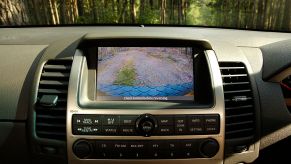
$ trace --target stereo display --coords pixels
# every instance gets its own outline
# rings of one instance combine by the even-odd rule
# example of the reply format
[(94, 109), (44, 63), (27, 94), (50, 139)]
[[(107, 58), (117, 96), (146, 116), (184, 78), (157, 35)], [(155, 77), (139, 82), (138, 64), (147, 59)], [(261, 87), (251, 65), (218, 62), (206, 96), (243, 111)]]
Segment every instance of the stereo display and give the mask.
[(97, 96), (97, 100), (106, 101), (167, 101), (194, 101), (194, 76), (193, 53), (191, 47), (98, 47), (97, 64)]

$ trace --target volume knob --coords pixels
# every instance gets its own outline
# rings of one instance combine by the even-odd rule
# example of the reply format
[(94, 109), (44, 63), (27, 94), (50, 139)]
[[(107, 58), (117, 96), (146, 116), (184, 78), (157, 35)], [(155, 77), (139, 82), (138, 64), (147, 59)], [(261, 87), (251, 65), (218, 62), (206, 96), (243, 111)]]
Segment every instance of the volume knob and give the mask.
[(202, 143), (200, 147), (200, 151), (201, 155), (205, 157), (210, 158), (216, 155), (219, 149), (219, 145), (217, 141), (213, 139), (208, 139)]
[(73, 147), (73, 151), (76, 156), (80, 158), (85, 158), (91, 155), (92, 151), (92, 146), (88, 141), (84, 140), (79, 140), (81, 141), (76, 141), (78, 142), (74, 143)]
[(149, 114), (143, 114), (145, 115), (141, 115), (136, 121), (136, 129), (140, 134), (145, 136), (149, 136), (154, 132), (157, 127), (158, 127), (157, 122), (155, 118)]

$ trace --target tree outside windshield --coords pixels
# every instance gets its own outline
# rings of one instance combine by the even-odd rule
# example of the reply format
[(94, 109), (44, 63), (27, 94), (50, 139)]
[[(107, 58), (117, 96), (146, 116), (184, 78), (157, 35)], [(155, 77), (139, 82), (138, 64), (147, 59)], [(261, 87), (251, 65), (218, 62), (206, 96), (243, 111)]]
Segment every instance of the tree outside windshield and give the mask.
[(68, 24), (72, 25), (77, 24), (156, 24), (183, 25), (209, 26), (250, 29), (282, 31), (291, 31), (291, 0), (0, 0), (0, 25), (4, 26), (31, 25), (63, 25)]

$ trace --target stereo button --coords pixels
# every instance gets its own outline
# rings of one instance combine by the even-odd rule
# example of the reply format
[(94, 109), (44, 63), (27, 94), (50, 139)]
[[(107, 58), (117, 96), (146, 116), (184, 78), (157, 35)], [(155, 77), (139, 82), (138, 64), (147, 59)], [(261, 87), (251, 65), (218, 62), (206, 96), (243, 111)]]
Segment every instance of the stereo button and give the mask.
[(155, 116), (157, 120), (159, 126), (168, 125), (173, 125), (174, 121), (174, 120), (173, 116)]
[(219, 123), (219, 115), (206, 115), (205, 118), (205, 123), (206, 125), (210, 124), (214, 124), (218, 125)]
[(186, 134), (187, 132), (186, 127), (182, 126), (184, 127), (177, 127), (176, 125), (175, 130), (175, 134)]
[(179, 117), (175, 117), (175, 134), (185, 134), (187, 133), (186, 120), (187, 120), (185, 116), (177, 116)]
[(76, 115), (77, 114), (73, 115), (72, 120), (72, 124), (75, 125), (101, 125), (101, 116), (99, 115), (82, 115), (84, 114)]
[(160, 159), (162, 157), (162, 153), (159, 151), (153, 151), (149, 152), (150, 154), (150, 158), (155, 159)]
[(104, 115), (102, 118), (102, 122), (103, 126), (106, 125), (119, 125), (119, 116), (115, 115)]
[(160, 151), (162, 150), (153, 150), (155, 151), (151, 151), (150, 154), (150, 158), (155, 159), (168, 159), (177, 158), (177, 153), (174, 151), (164, 150)]
[(171, 159), (174, 158), (178, 158), (179, 157), (177, 152), (175, 151), (170, 151), (165, 153), (168, 153), (166, 154), (167, 156), (166, 157)]
[(145, 152), (147, 150), (147, 146), (145, 142), (143, 141), (141, 142), (128, 142), (128, 147), (129, 149), (127, 150), (134, 152)]
[(135, 122), (138, 116), (124, 115), (125, 116), (120, 116), (120, 125), (135, 125)]
[(157, 130), (157, 134), (160, 135), (173, 135), (174, 134), (174, 130), (173, 126), (160, 126)]
[(187, 150), (183, 152), (182, 155), (183, 158), (199, 158), (200, 156), (197, 151), (189, 150)]
[(197, 125), (195, 126), (189, 126), (189, 130), (190, 134), (201, 134), (205, 133), (204, 127), (200, 125), (201, 126)]
[(204, 117), (201, 115), (192, 115), (190, 116), (189, 117), (189, 125), (200, 125), (204, 124)]
[(168, 147), (168, 149), (173, 150), (178, 150), (180, 145), (179, 142), (179, 141), (172, 140), (174, 141), (169, 140), (167, 143)]
[(195, 140), (185, 140), (181, 141), (181, 148), (182, 156), (185, 158), (190, 158), (199, 156), (199, 145), (197, 141)]
[(182, 141), (181, 142), (181, 148), (184, 149), (194, 149), (196, 146), (196, 142), (195, 142), (192, 140), (184, 140)]
[(117, 142), (115, 143), (114, 144), (114, 149), (120, 150), (125, 149), (126, 150), (129, 146), (129, 144), (125, 142)]
[(207, 134), (218, 134), (219, 133), (219, 129), (218, 125), (214, 125), (208, 124), (210, 125), (206, 125), (205, 130)]
[(120, 135), (137, 135), (135, 128), (136, 127), (125, 126), (121, 126), (120, 129)]
[(156, 131), (157, 127), (158, 127), (157, 122), (155, 118), (149, 114), (146, 114), (142, 115), (137, 119), (136, 124), (136, 130), (141, 134), (147, 137), (151, 135)]
[(153, 128), (154, 124), (150, 121), (146, 121), (141, 124), (141, 129), (146, 133), (151, 132), (149, 131), (153, 131), (152, 130), (154, 127)]
[(118, 127), (114, 126), (103, 126), (102, 130), (102, 134), (107, 135), (118, 135)]
[(179, 116), (175, 117), (175, 124), (186, 124), (186, 117), (184, 116)]
[(114, 141), (102, 141), (100, 140), (95, 142), (96, 146), (96, 150), (99, 151), (105, 152), (106, 151), (110, 150), (110, 151), (114, 149), (114, 143), (115, 145)]
[(97, 126), (73, 126), (73, 134), (76, 135), (96, 135), (101, 134), (101, 128)]
[(151, 141), (148, 143), (148, 147), (149, 151), (155, 150), (159, 150), (163, 149), (168, 150), (168, 144), (167, 143), (160, 140), (156, 141)]

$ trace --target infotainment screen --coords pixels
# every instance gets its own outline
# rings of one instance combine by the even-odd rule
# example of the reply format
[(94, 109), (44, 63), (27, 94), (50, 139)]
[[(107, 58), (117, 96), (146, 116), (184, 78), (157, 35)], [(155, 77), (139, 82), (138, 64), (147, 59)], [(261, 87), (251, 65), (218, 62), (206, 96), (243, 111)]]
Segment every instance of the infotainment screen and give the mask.
[(194, 84), (193, 55), (191, 47), (98, 47), (97, 68), (97, 100), (108, 101), (118, 100), (125, 101), (194, 101)]

